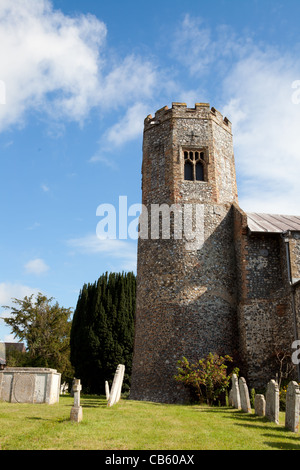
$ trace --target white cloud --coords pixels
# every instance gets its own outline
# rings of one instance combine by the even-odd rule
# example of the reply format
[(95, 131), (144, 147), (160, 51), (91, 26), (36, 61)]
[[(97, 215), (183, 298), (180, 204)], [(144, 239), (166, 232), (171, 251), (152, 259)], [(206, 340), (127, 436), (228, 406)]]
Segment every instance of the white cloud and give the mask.
[(136, 244), (128, 241), (113, 239), (99, 239), (95, 234), (89, 234), (83, 237), (68, 240), (67, 245), (82, 253), (90, 255), (99, 254), (107, 256), (109, 259), (113, 258), (118, 260), (120, 264), (118, 269), (135, 270), (136, 268), (137, 251)]
[(39, 292), (37, 288), (32, 288), (28, 286), (16, 283), (8, 283), (2, 282), (4, 283), (0, 283), (0, 304), (1, 306), (6, 305), (10, 305), (11, 303), (11, 299), (14, 298), (22, 299), (26, 296), (35, 295)]
[(4, 282), (0, 284), (0, 341), (11, 342), (17, 341), (13, 334), (9, 334), (9, 327), (6, 326), (3, 319), (9, 317), (11, 313), (11, 309), (3, 309), (4, 305), (11, 308), (13, 305), (13, 299), (18, 299), (22, 300), (25, 296), (30, 297), (31, 295), (36, 296), (40, 292), (37, 288), (33, 288), (22, 284)]
[(191, 73), (195, 73), (200, 70), (203, 73), (207, 66), (213, 61), (214, 57), (211, 38), (211, 32), (209, 28), (205, 26), (205, 21), (201, 18), (192, 18), (187, 14), (176, 31), (174, 37), (171, 50), (173, 56), (185, 66), (187, 67)]
[(27, 111), (34, 110), (48, 115), (54, 120), (74, 120), (80, 122), (87, 116), (91, 109), (96, 107), (108, 110), (117, 109), (141, 98), (151, 97), (157, 81), (157, 74), (153, 63), (133, 55), (121, 58), (106, 54), (106, 25), (91, 14), (72, 17), (65, 15), (60, 10), (54, 10), (52, 3), (48, 0), (0, 0), (0, 80), (5, 88), (5, 103), (0, 108), (0, 132), (12, 125), (24, 123)]
[(26, 262), (25, 268), (26, 272), (30, 274), (39, 275), (46, 273), (49, 269), (49, 267), (42, 259), (38, 258), (36, 259), (30, 260), (27, 264)]
[(143, 123), (146, 116), (148, 110), (147, 106), (141, 103), (137, 103), (130, 107), (129, 107), (124, 117), (112, 127), (109, 130), (107, 134), (107, 141), (115, 146), (118, 146), (137, 137), (142, 135), (143, 127)]
[(145, 117), (149, 114), (149, 106), (142, 102), (138, 102), (128, 107), (126, 113), (119, 120), (104, 133), (99, 143), (99, 147), (95, 154), (89, 159), (89, 163), (94, 163), (99, 162), (108, 167), (114, 170), (118, 169), (117, 162), (115, 156), (115, 152), (118, 147), (137, 138), (141, 138), (143, 131), (143, 125)]
[(147, 60), (143, 60), (139, 56), (131, 55), (124, 58), (122, 61), (112, 65), (112, 70), (103, 77), (103, 81), (98, 90), (98, 99), (101, 104), (111, 109), (115, 109), (142, 98), (144, 100), (151, 98), (154, 92), (157, 92), (157, 87), (159, 83), (157, 71), (153, 63)]
[(282, 51), (257, 42), (247, 34), (239, 36), (228, 25), (216, 26), (213, 30), (203, 19), (193, 18), (187, 15), (182, 22), (175, 35), (173, 54), (191, 76), (201, 73), (203, 83), (212, 78), (216, 84), (217, 101), (210, 103), (230, 119), (233, 125), (233, 139), (238, 180), (239, 201), (242, 208), (247, 211), (254, 211), (293, 214), (300, 214), (300, 186), (298, 181), (300, 170), (300, 104), (296, 103), (293, 85), (300, 77), (300, 58), (297, 50)]
[(52, 9), (52, 4), (47, 0), (41, 0), (37, 2), (33, 0), (2, 0), (0, 4), (0, 49), (1, 77), (6, 86), (6, 105), (0, 107), (0, 130), (6, 126), (21, 120), (26, 110), (35, 108), (55, 114), (71, 117), (78, 120), (82, 118), (92, 105), (93, 93), (97, 88), (99, 63), (98, 48), (105, 41), (106, 29), (104, 24), (91, 15), (70, 18)]
[(111, 155), (111, 151), (112, 149), (103, 150), (102, 145), (98, 150), (89, 160), (90, 163), (94, 163), (99, 162), (103, 163), (104, 165), (105, 166), (114, 170), (118, 168), (114, 160)]
[(202, 78), (211, 73), (212, 69), (220, 73), (224, 74), (230, 67), (232, 57), (238, 58), (246, 52), (252, 45), (251, 37), (243, 38), (237, 37), (233, 30), (225, 25), (216, 25), (214, 29), (205, 21), (205, 18), (193, 17), (187, 14), (174, 33), (174, 37), (171, 47), (171, 55), (184, 66), (184, 70), (193, 76)]
[(45, 184), (41, 184), (41, 189), (45, 192), (49, 192), (50, 189), (49, 186), (48, 186)]
[[(24, 285), (16, 283), (10, 283), (4, 282), (0, 284), (0, 310), (4, 306), (12, 307), (12, 299), (16, 298), (17, 299), (22, 299), (26, 296), (28, 297), (32, 295), (37, 295), (39, 291), (38, 289), (34, 288)], [(0, 311), (2, 316), (7, 315), (6, 311)]]
[(255, 53), (238, 62), (224, 82), (224, 86), (230, 99), (222, 111), (232, 121), (237, 170), (244, 181), (240, 204), (248, 211), (282, 212), (288, 214), (300, 214), (299, 200), (300, 196), (299, 176), (300, 172), (300, 132), (300, 106), (292, 103), (292, 83), (299, 71), (300, 61), (297, 57), (281, 56), (273, 52), (267, 53)]

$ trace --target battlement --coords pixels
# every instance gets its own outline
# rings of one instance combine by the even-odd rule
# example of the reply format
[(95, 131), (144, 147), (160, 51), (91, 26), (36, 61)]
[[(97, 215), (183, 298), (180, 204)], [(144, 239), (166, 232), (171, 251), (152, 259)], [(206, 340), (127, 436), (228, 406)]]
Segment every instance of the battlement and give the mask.
[(220, 112), (213, 107), (211, 109), (209, 103), (196, 103), (194, 108), (188, 108), (186, 103), (173, 102), (171, 108), (165, 106), (156, 111), (154, 118), (152, 115), (148, 115), (144, 121), (145, 131), (155, 125), (159, 124), (164, 121), (171, 118), (189, 118), (210, 119), (223, 127), (231, 133), (232, 128), (231, 123), (228, 118), (223, 116)]

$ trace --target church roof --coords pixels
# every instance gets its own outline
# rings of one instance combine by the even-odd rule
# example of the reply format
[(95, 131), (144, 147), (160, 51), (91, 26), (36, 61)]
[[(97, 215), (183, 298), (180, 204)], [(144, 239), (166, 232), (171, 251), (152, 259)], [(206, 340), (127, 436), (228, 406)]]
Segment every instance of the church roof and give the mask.
[(283, 233), (287, 231), (300, 231), (300, 216), (278, 215), (274, 214), (254, 213), (247, 213), (248, 228), (249, 228), (251, 232), (258, 232), (279, 233)]
[(24, 343), (10, 342), (0, 342), (0, 365), (6, 364), (6, 353), (11, 350), (15, 350), (19, 351), (23, 353), (26, 351)]
[(16, 350), (21, 352), (25, 352), (25, 345), (24, 343), (14, 342), (4, 342), (6, 349), (6, 351), (11, 350)]

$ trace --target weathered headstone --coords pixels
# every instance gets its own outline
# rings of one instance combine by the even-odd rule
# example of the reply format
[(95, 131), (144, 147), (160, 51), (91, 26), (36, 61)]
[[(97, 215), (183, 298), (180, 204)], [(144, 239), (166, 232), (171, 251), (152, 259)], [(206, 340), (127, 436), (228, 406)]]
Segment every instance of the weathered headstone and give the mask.
[(124, 377), (125, 370), (125, 366), (123, 365), (121, 365), (119, 379), (119, 384), (117, 388), (116, 401), (116, 403), (120, 400), (122, 388)]
[(255, 410), (255, 414), (259, 416), (265, 416), (266, 409), (266, 405), (265, 398), (263, 394), (256, 394), (255, 397), (255, 404), (254, 402)]
[(286, 396), (286, 406), (285, 423), (285, 427), (291, 431), (297, 433), (299, 429), (299, 415), (300, 395), (300, 391), (298, 383), (292, 380), (288, 385)]
[(109, 385), (107, 381), (105, 381), (105, 386), (106, 400), (109, 400), (110, 391), (109, 390)]
[(60, 392), (63, 396), (64, 395), (68, 392), (68, 388), (69, 386), (67, 382), (63, 382), (61, 385), (61, 389)]
[(124, 377), (125, 367), (124, 365), (119, 364), (116, 371), (111, 389), (111, 390), (108, 401), (108, 406), (110, 407), (117, 403), (119, 401), (121, 393), (123, 381)]
[(5, 365), (6, 365), (6, 347), (4, 342), (0, 342), (0, 370), (3, 370)]
[(80, 392), (82, 388), (80, 381), (80, 379), (75, 379), (73, 384), (74, 400), (74, 404), (72, 408), (71, 407), (70, 419), (71, 421), (78, 422), (82, 421), (83, 414), (82, 412), (82, 408), (80, 405)]
[(246, 381), (244, 377), (240, 377), (239, 382), (239, 388), (240, 396), (241, 408), (244, 412), (249, 413), (251, 413), (251, 407), (248, 388)]
[(277, 423), (275, 424), (279, 424), (279, 389), (278, 385), (276, 381), (272, 379), (273, 380), (270, 380), (267, 386), (266, 397), (266, 416), (268, 420)]
[(237, 409), (241, 409), (241, 403), (239, 387), (237, 375), (233, 373), (232, 378), (232, 387), (230, 391), (230, 401), (233, 407)]

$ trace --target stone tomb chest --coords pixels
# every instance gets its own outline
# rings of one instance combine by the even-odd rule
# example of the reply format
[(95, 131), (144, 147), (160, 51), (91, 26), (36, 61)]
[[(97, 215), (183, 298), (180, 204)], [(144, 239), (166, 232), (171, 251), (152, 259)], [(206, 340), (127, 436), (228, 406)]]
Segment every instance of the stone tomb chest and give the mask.
[(42, 368), (29, 368), (8, 367), (1, 371), (0, 372), (0, 400), (13, 403), (42, 403), (53, 404), (58, 402), (59, 398), (61, 378), (61, 374), (54, 369)]

